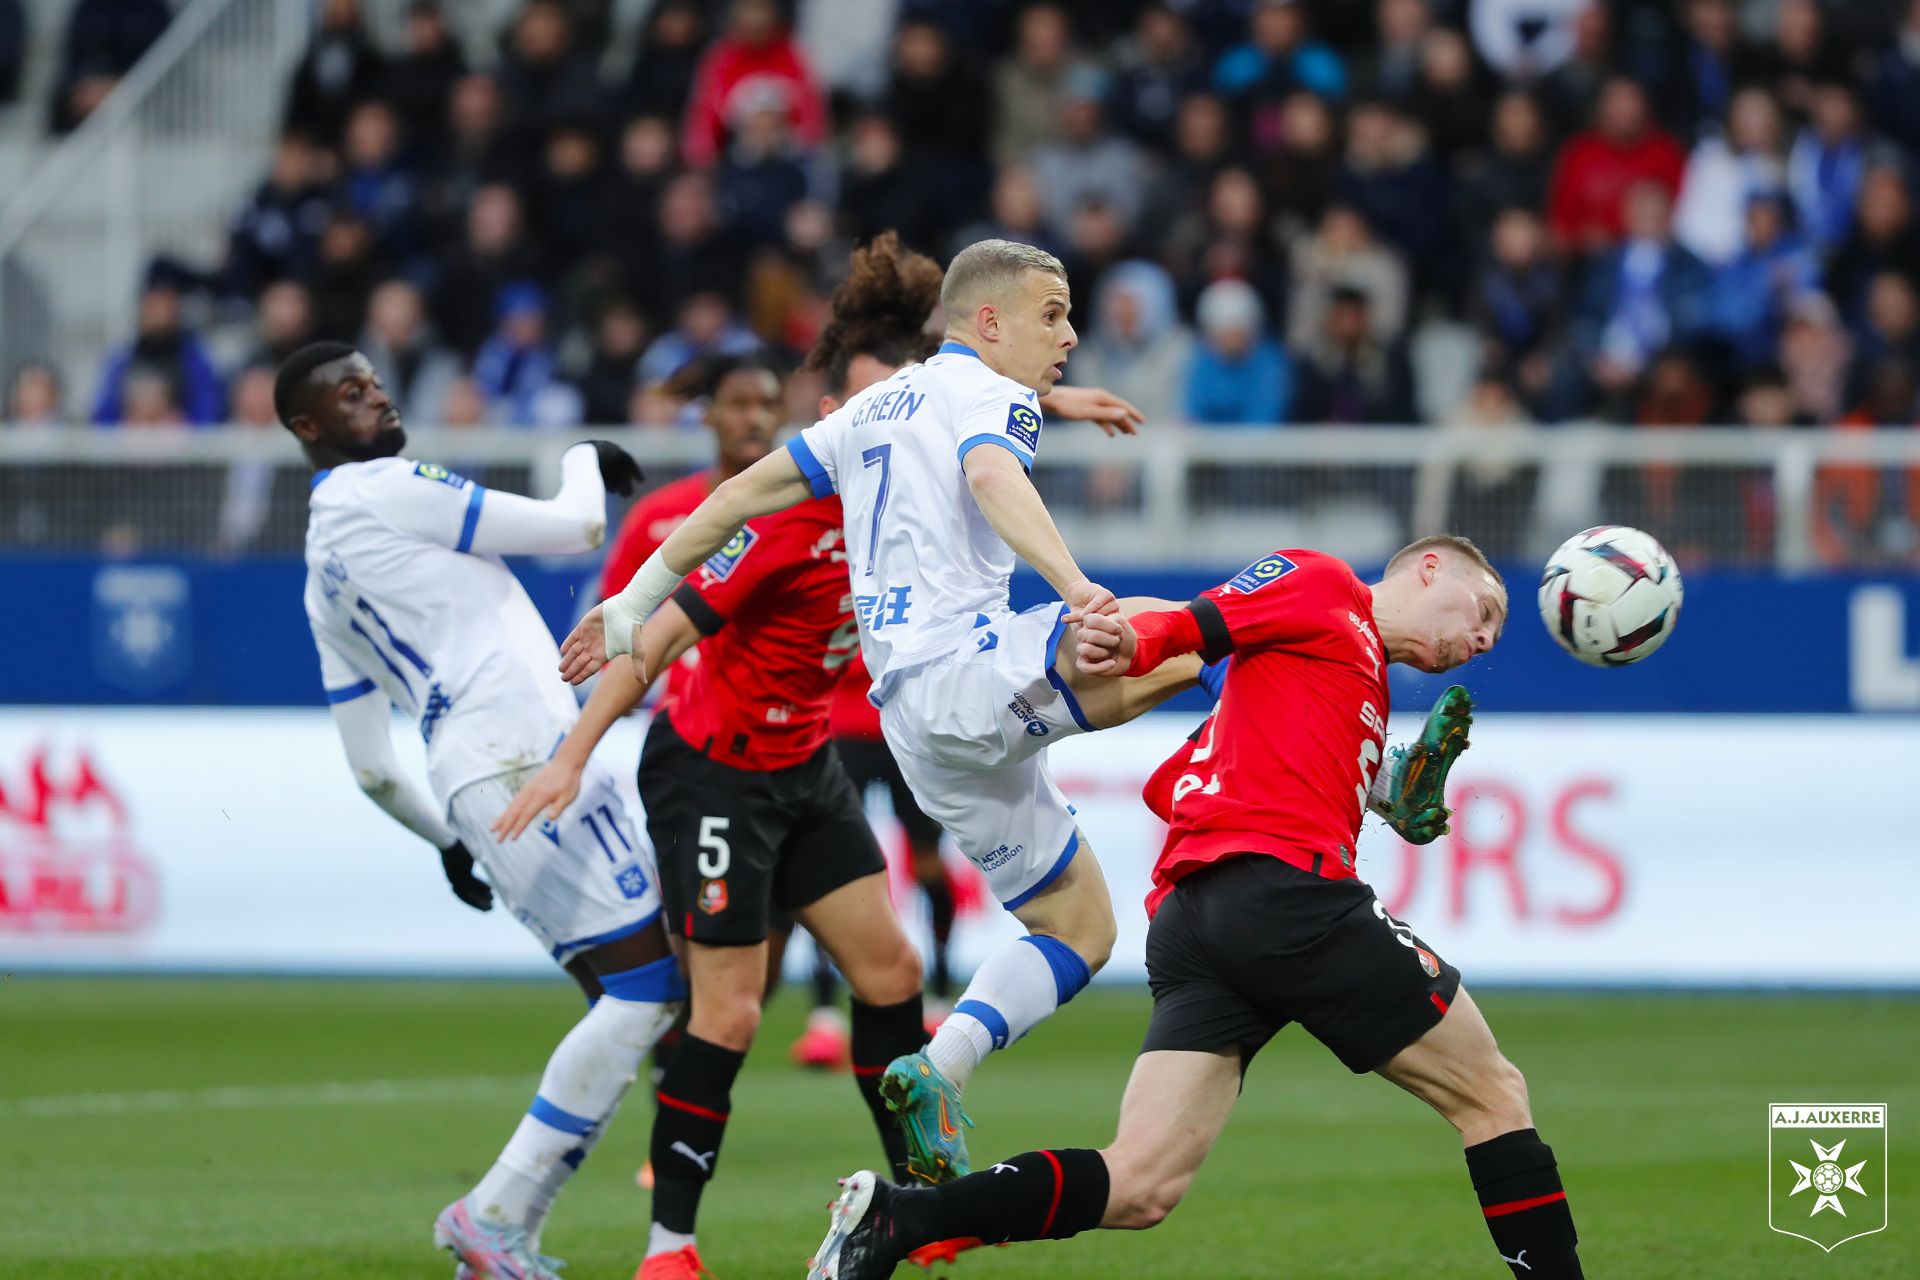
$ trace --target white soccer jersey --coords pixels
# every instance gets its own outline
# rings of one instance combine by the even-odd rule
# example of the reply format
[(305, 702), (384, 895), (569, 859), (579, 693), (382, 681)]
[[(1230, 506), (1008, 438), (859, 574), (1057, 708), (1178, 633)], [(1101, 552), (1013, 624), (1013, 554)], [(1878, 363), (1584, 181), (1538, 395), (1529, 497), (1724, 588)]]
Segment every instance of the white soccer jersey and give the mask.
[(1015, 555), (982, 514), (969, 489), (961, 460), (973, 447), (987, 443), (1006, 447), (1030, 472), (1043, 425), (1036, 392), (988, 368), (971, 348), (950, 340), (927, 362), (910, 366), (861, 392), (834, 413), (797, 436), (787, 447), (818, 496), (842, 495), (852, 586), (865, 661), (879, 691), (888, 688), (887, 676), (951, 652), (970, 634), (980, 616), (1006, 613)]
[[(437, 465), (397, 457), (341, 466), (314, 476), (305, 551), (308, 569), (305, 603), (330, 704), (380, 689), (415, 722), (426, 741), (430, 780), (443, 806), (465, 784), (545, 761), (577, 717), (577, 702), (559, 675), (557, 644), (522, 586), (498, 556), (473, 550), (485, 504), (527, 504), (515, 494), (495, 494)], [(566, 461), (575, 470), (594, 467), (591, 450), (583, 449)], [(598, 492), (597, 469), (589, 486)]]

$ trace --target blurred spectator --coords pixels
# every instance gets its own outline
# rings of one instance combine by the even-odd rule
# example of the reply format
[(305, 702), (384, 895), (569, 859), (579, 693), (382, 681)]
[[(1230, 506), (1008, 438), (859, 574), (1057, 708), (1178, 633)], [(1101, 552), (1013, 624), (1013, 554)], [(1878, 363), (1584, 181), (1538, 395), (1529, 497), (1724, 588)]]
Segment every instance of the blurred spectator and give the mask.
[(1282, 138), (1278, 148), (1262, 160), (1260, 171), (1262, 185), (1280, 221), (1283, 237), (1290, 241), (1316, 224), (1333, 195), (1340, 176), (1342, 160), (1335, 115), (1324, 99), (1304, 89), (1291, 95), (1281, 104), (1280, 119)]
[(1529, 400), (1537, 400), (1547, 389), (1553, 343), (1558, 340), (1566, 288), (1559, 266), (1550, 258), (1543, 225), (1532, 210), (1516, 206), (1502, 211), (1493, 223), (1489, 253), (1469, 296), (1468, 309), (1487, 348), (1481, 364), (1496, 379), (1512, 379)]
[(789, 110), (786, 90), (775, 82), (761, 82), (741, 86), (730, 98), (733, 132), (724, 160), (715, 172), (715, 190), (723, 232), (747, 247), (779, 242), (783, 238), (787, 209), (808, 195), (808, 174), (797, 161), (789, 124)]
[(955, 237), (952, 246), (953, 253), (982, 239), (999, 238), (1033, 245), (1059, 255), (1065, 248), (1048, 234), (1043, 221), (1042, 193), (1031, 170), (1026, 165), (1008, 164), (1000, 167), (991, 194), (988, 220), (962, 229)]
[(1716, 269), (1713, 300), (1713, 326), (1728, 344), (1737, 367), (1743, 371), (1774, 358), (1780, 329), (1793, 299), (1802, 293), (1820, 287), (1819, 264), (1801, 237), (1791, 231), (1789, 210), (1781, 193), (1762, 191), (1750, 197), (1746, 206), (1745, 247), (1736, 258)]
[(1830, 291), (1843, 316), (1855, 323), (1864, 311), (1869, 280), (1884, 271), (1894, 271), (1912, 280), (1920, 280), (1920, 236), (1914, 225), (1911, 193), (1901, 166), (1893, 163), (1871, 163), (1861, 183), (1852, 231), (1829, 265)]
[(1863, 322), (1855, 332), (1856, 351), (1848, 382), (1847, 403), (1858, 403), (1868, 395), (1870, 372), (1884, 361), (1895, 360), (1920, 370), (1920, 304), (1912, 281), (1896, 272), (1882, 272), (1870, 281)]
[(600, 144), (598, 134), (584, 121), (571, 121), (558, 124), (545, 140), (540, 166), (527, 186), (527, 212), (533, 236), (546, 250), (547, 264), (556, 276), (562, 275), (594, 246), (593, 231), (603, 212), (607, 186), (600, 167)]
[(1540, 107), (1531, 94), (1515, 90), (1501, 95), (1492, 108), (1491, 147), (1465, 156), (1452, 187), (1461, 244), (1479, 250), (1500, 211), (1518, 207), (1540, 213), (1545, 207), (1553, 160)]
[(1159, 243), (1182, 217), (1198, 208), (1214, 174), (1230, 155), (1230, 122), (1222, 102), (1209, 94), (1194, 94), (1181, 103), (1175, 120), (1175, 152), (1147, 188), (1137, 228), (1144, 242)]
[(472, 381), (487, 400), (492, 420), (511, 426), (547, 428), (571, 426), (581, 421), (582, 405), (578, 391), (558, 378), (556, 361), (547, 337), (547, 297), (537, 285), (515, 281), (500, 290), (494, 309), (495, 329), (482, 345), (473, 362)]
[(1193, 335), (1181, 324), (1174, 284), (1163, 268), (1149, 261), (1135, 260), (1118, 264), (1104, 276), (1096, 296), (1091, 331), (1069, 362), (1069, 377), (1074, 384), (1106, 388), (1138, 407), (1149, 426), (1171, 424), (1183, 417), (1180, 392), (1193, 356)]
[(1206, 60), (1184, 19), (1165, 4), (1154, 2), (1140, 9), (1131, 37), (1121, 46), (1111, 100), (1113, 121), (1118, 128), (1138, 142), (1161, 150), (1171, 149), (1178, 106), (1191, 94), (1205, 90), (1208, 82)]
[(68, 16), (61, 62), (50, 114), (50, 127), (55, 134), (69, 132), (88, 116), (157, 39), (171, 21), (172, 12), (164, 0), (77, 0)]
[(1736, 92), (1727, 116), (1728, 128), (1724, 137), (1717, 132), (1702, 138), (1688, 159), (1674, 213), (1674, 233), (1676, 240), (1708, 264), (1718, 267), (1730, 261), (1743, 249), (1747, 204), (1756, 193), (1783, 191), (1786, 177), (1781, 121), (1777, 102), (1763, 89), (1747, 88)]
[(909, 17), (901, 24), (893, 43), (892, 75), (884, 106), (895, 127), (903, 153), (924, 173), (927, 200), (945, 232), (978, 216), (984, 187), (988, 185), (984, 162), (989, 112), (956, 108), (956, 104), (983, 102), (984, 79), (968, 59), (956, 57), (948, 35), (931, 21)]
[(1176, 226), (1163, 247), (1164, 259), (1177, 270), (1185, 298), (1195, 299), (1210, 282), (1226, 278), (1244, 279), (1262, 295), (1263, 313), (1278, 315), (1286, 297), (1287, 269), (1269, 225), (1261, 191), (1244, 168), (1228, 167), (1215, 174), (1204, 209)]
[(889, 78), (889, 52), (901, 0), (799, 0), (793, 5), (798, 39), (816, 76), (836, 105), (875, 105), (885, 93)]
[(1405, 104), (1413, 117), (1427, 128), (1435, 153), (1450, 164), (1464, 151), (1482, 146), (1487, 138), (1490, 93), (1465, 37), (1450, 28), (1440, 27), (1427, 32), (1419, 47), (1419, 59), (1412, 89)]
[(1266, 333), (1265, 309), (1258, 293), (1244, 281), (1229, 279), (1213, 282), (1201, 295), (1195, 308), (1202, 340), (1194, 346), (1182, 398), (1185, 417), (1190, 421), (1217, 425), (1273, 425), (1286, 420), (1292, 396), (1293, 370), (1286, 352)]
[(1735, 418), (1741, 424), (1757, 428), (1780, 428), (1812, 424), (1811, 420), (1796, 402), (1785, 375), (1776, 363), (1760, 365), (1747, 375), (1736, 401)]
[(287, 129), (308, 134), (324, 147), (337, 145), (351, 107), (377, 93), (387, 78), (386, 62), (366, 37), (358, 0), (325, 0), (320, 7), (320, 26), (294, 77), (287, 114)]
[(523, 155), (535, 155), (545, 138), (564, 123), (599, 120), (602, 106), (596, 55), (575, 43), (572, 19), (558, 0), (530, 0), (515, 21), (496, 71), (502, 107), (503, 126), (512, 145)]
[(387, 264), (381, 259), (370, 227), (352, 213), (340, 210), (330, 222), (320, 240), (319, 265), (310, 285), (314, 314), (316, 339), (351, 341), (362, 325), (370, 292), (387, 273)]
[(733, 0), (725, 32), (701, 56), (685, 111), (682, 141), (682, 156), (691, 167), (707, 168), (721, 159), (727, 124), (740, 120), (740, 105), (734, 100), (745, 89), (757, 96), (772, 90), (783, 94), (789, 133), (799, 148), (810, 152), (825, 140), (828, 124), (824, 101), (807, 62), (773, 0)]
[(462, 428), (488, 425), (493, 421), (486, 399), (473, 379), (465, 374), (455, 379), (448, 389), (440, 419), (440, 425), (450, 428)]
[(701, 292), (690, 297), (679, 307), (675, 327), (662, 334), (647, 347), (639, 362), (639, 376), (646, 385), (653, 386), (666, 382), (695, 360), (712, 355), (744, 355), (761, 350), (761, 340), (732, 314), (725, 297), (714, 292)]
[(1364, 221), (1352, 207), (1338, 203), (1327, 208), (1314, 235), (1296, 240), (1291, 249), (1291, 286), (1286, 331), (1287, 344), (1295, 351), (1304, 351), (1324, 333), (1324, 318), (1334, 291), (1341, 286), (1357, 290), (1368, 298), (1367, 312), (1373, 337), (1383, 345), (1399, 337), (1406, 323), (1409, 290), (1406, 269), (1394, 252), (1375, 243)]
[(30, 363), (18, 368), (9, 390), (5, 421), (8, 426), (61, 425), (66, 422), (59, 374), (50, 364)]
[(389, 280), (375, 289), (368, 303), (366, 325), (355, 344), (366, 355), (407, 423), (430, 426), (442, 422), (451, 385), (463, 375), (460, 359), (434, 339), (427, 320), (424, 300), (416, 286), (405, 280)]
[(993, 70), (992, 156), (999, 165), (1027, 160), (1034, 150), (1054, 137), (1060, 122), (1060, 95), (1073, 65), (1070, 28), (1066, 14), (1057, 4), (1045, 3), (1029, 5), (1018, 16), (1014, 52), (1000, 60)]
[(1591, 0), (1469, 0), (1469, 26), (1478, 54), (1509, 81), (1524, 83), (1539, 80), (1559, 68), (1574, 56), (1578, 41), (1578, 28), (1583, 12), (1604, 7)]
[(623, 300), (616, 300), (603, 309), (598, 321), (593, 352), (587, 368), (576, 381), (583, 403), (583, 422), (592, 425), (625, 424), (637, 381), (639, 360), (646, 346), (646, 327), (638, 312)]
[[(241, 458), (228, 463), (215, 536), (215, 551), (232, 555), (244, 549), (260, 533), (270, 512), (276, 465), (267, 458)], [(231, 423), (264, 430), (280, 426), (273, 396), (275, 369), (271, 365), (251, 364), (237, 374), (233, 383)]]
[(1669, 192), (1656, 181), (1643, 181), (1630, 188), (1624, 200), (1627, 237), (1619, 247), (1602, 253), (1589, 264), (1569, 334), (1568, 348), (1557, 383), (1551, 415), (1556, 418), (1578, 417), (1592, 409), (1595, 390), (1618, 402), (1655, 356), (1671, 345), (1698, 339), (1711, 318), (1712, 274), (1694, 255), (1671, 241)]
[[(1821, 466), (1815, 477), (1813, 532), (1816, 553), (1823, 562), (1831, 566), (1911, 562), (1920, 543), (1920, 468), (1897, 470), (1848, 465)], [(1859, 430), (1914, 425), (1918, 385), (1913, 365), (1893, 358), (1878, 363), (1870, 372), (1865, 398), (1841, 419), (1838, 425)]]
[(1421, 46), (1432, 26), (1432, 13), (1426, 0), (1378, 0), (1374, 7), (1376, 40), (1354, 67), (1354, 84), (1359, 93), (1383, 100), (1405, 104), (1414, 96), (1421, 59)]
[(1815, 422), (1833, 424), (1844, 409), (1844, 392), (1853, 345), (1830, 299), (1823, 293), (1806, 293), (1793, 300), (1779, 346), (1779, 362), (1793, 390), (1795, 400)]
[(131, 345), (107, 356), (91, 421), (99, 425), (187, 420), (197, 425), (218, 424), (224, 417), (225, 403), (221, 381), (201, 340), (182, 326), (182, 296), (169, 282), (150, 280), (139, 301), (136, 338)]
[(295, 351), (312, 341), (314, 336), (314, 320), (312, 300), (305, 286), (295, 280), (283, 280), (275, 283), (262, 292), (256, 307), (255, 322), (259, 343), (246, 363), (276, 368)]
[(411, 0), (407, 20), (407, 52), (389, 67), (380, 93), (400, 116), (409, 144), (427, 153), (437, 152), (445, 143), (448, 103), (454, 86), (467, 72), (466, 61), (447, 24), (438, 0)]
[(289, 132), (279, 142), (270, 176), (233, 218), (220, 282), (227, 291), (251, 298), (272, 281), (284, 278), (306, 279), (317, 267), (319, 239), (332, 215), (324, 187), (314, 181), (315, 160), (312, 145), (304, 135)]
[(1215, 64), (1212, 77), (1214, 90), (1228, 100), (1277, 103), (1301, 87), (1330, 99), (1342, 99), (1348, 88), (1348, 71), (1335, 49), (1311, 37), (1305, 5), (1294, 0), (1257, 0), (1248, 19), (1248, 41), (1225, 52)]
[(1549, 227), (1564, 248), (1582, 254), (1603, 251), (1615, 243), (1622, 234), (1624, 196), (1632, 185), (1646, 180), (1659, 185), (1671, 196), (1678, 191), (1686, 160), (1677, 143), (1652, 122), (1644, 90), (1634, 80), (1619, 75), (1607, 81), (1596, 104), (1592, 128), (1569, 139), (1558, 153), (1548, 199), (1547, 218)]
[(454, 84), (447, 106), (447, 141), (435, 154), (423, 195), (423, 206), (432, 223), (435, 239), (443, 246), (457, 244), (465, 235), (467, 214), (477, 192), (486, 185), (521, 181), (523, 165), (502, 131), (500, 92), (492, 76), (477, 73), (464, 76)]
[(1059, 92), (1059, 127), (1056, 139), (1036, 148), (1030, 161), (1046, 210), (1050, 229), (1056, 237), (1064, 238), (1074, 212), (1094, 200), (1115, 212), (1125, 227), (1133, 226), (1150, 172), (1137, 144), (1104, 128), (1102, 103), (1108, 84), (1105, 74), (1087, 67), (1072, 72)]
[(27, 30), (24, 11), (19, 0), (0, 0), (0, 106), (18, 101), (21, 70), (26, 56)]
[(1872, 58), (1870, 70), (1865, 79), (1865, 102), (1869, 113), (1878, 127), (1902, 148), (1909, 157), (1920, 155), (1920, 0), (1911, 0), (1891, 43)]
[(706, 37), (699, 7), (687, 0), (665, 0), (648, 10), (640, 51), (633, 61), (624, 93), (624, 105), (631, 114), (662, 117), (676, 124), (686, 107)]
[[(1601, 90), (1616, 66), (1613, 22), (1609, 6), (1596, 0), (1555, 0), (1560, 5), (1573, 7), (1572, 28), (1573, 44), (1571, 56), (1531, 86), (1540, 99), (1553, 134), (1560, 136), (1573, 132), (1592, 117)], [(1521, 4), (1529, 4), (1533, 0), (1517, 0)]]
[(1085, 200), (1071, 218), (1066, 237), (1066, 252), (1062, 259), (1071, 286), (1084, 297), (1093, 296), (1105, 271), (1117, 263), (1124, 254), (1127, 243), (1126, 228), (1117, 212), (1098, 198)]
[(593, 237), (597, 249), (618, 258), (629, 281), (645, 268), (658, 246), (660, 200), (674, 171), (675, 143), (670, 123), (663, 117), (647, 115), (630, 119), (620, 136), (617, 167), (599, 199)]
[(889, 229), (897, 230), (905, 245), (924, 252), (936, 249), (933, 214), (924, 177), (918, 166), (908, 164), (892, 119), (880, 111), (865, 111), (853, 120), (847, 158), (840, 180), (839, 222), (843, 233), (856, 243), (863, 243)]
[(663, 328), (674, 322), (687, 300), (701, 293), (717, 293), (729, 309), (739, 299), (745, 266), (743, 252), (717, 225), (712, 192), (706, 176), (696, 173), (679, 174), (667, 184), (660, 203), (658, 248), (644, 273), (630, 282), (638, 291), (638, 300), (652, 327)]
[(1296, 421), (1331, 424), (1407, 424), (1415, 420), (1411, 371), (1402, 342), (1382, 343), (1374, 334), (1367, 293), (1348, 285), (1334, 288), (1324, 314), (1323, 329), (1302, 352), (1292, 416)]
[(1849, 83), (1854, 77), (1853, 61), (1843, 41), (1837, 39), (1819, 0), (1780, 0), (1775, 17), (1772, 88), (1777, 98), (1788, 111), (1802, 120), (1814, 112), (1816, 98), (1823, 86)]
[(1851, 89), (1841, 82), (1814, 86), (1810, 100), (1811, 119), (1795, 140), (1787, 162), (1787, 179), (1798, 220), (1811, 246), (1823, 255), (1836, 249), (1847, 237), (1865, 167), (1865, 149), (1860, 130), (1858, 105)]
[(1358, 102), (1349, 114), (1347, 144), (1337, 188), (1340, 198), (1355, 208), (1380, 238), (1399, 251), (1412, 269), (1417, 283), (1426, 288), (1445, 274), (1440, 255), (1447, 245), (1450, 228), (1443, 214), (1447, 204), (1447, 174), (1428, 150), (1424, 129), (1401, 112), (1383, 101)]
[(1635, 422), (1641, 426), (1700, 426), (1708, 421), (1714, 406), (1713, 389), (1696, 363), (1683, 351), (1670, 349), (1659, 354), (1647, 371), (1635, 411)]
[(489, 185), (476, 192), (467, 216), (465, 242), (448, 255), (433, 309), (442, 335), (457, 352), (470, 357), (489, 334), (497, 293), (508, 280), (540, 278), (541, 254), (526, 236), (520, 197), (507, 185)]
[[(1449, 486), (1446, 528), (1469, 538), (1490, 555), (1512, 557), (1523, 556), (1538, 484), (1538, 467), (1491, 456), (1470, 459), (1453, 468)], [(1513, 386), (1494, 376), (1482, 376), (1446, 419), (1446, 426), (1473, 431), (1482, 440), (1506, 439), (1524, 431), (1533, 421)]]
[(417, 178), (402, 160), (398, 118), (390, 104), (376, 99), (356, 105), (348, 115), (344, 132), (344, 166), (340, 187), (346, 206), (368, 226), (383, 257), (395, 266), (409, 266), (426, 250), (426, 229)]
[(1731, 0), (1683, 0), (1676, 6), (1683, 31), (1682, 43), (1663, 89), (1660, 115), (1680, 138), (1692, 140), (1706, 136), (1711, 122), (1727, 119), (1737, 87), (1761, 78), (1768, 67), (1761, 53), (1742, 37)]

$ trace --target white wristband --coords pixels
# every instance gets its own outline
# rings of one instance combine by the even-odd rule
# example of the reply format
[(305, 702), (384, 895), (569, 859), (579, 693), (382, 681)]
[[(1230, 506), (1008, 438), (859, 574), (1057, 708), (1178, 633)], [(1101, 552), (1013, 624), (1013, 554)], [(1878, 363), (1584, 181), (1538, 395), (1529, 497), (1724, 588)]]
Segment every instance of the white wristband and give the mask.
[(631, 652), (635, 631), (677, 588), (684, 578), (667, 568), (660, 551), (656, 549), (621, 592), (603, 602), (602, 609), (608, 659)]

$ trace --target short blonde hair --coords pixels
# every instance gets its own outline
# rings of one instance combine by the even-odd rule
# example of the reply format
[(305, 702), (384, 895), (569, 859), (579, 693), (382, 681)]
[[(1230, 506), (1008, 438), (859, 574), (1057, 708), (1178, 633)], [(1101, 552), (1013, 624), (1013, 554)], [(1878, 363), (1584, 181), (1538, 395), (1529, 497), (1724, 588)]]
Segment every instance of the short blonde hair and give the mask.
[(1441, 534), (1423, 537), (1396, 552), (1386, 566), (1382, 577), (1390, 577), (1404, 567), (1412, 560), (1429, 551), (1452, 551), (1468, 560), (1505, 592), (1505, 584), (1503, 578), (1481, 549), (1469, 539), (1462, 536)]
[(998, 301), (1030, 271), (1038, 271), (1066, 279), (1066, 269), (1057, 257), (1035, 246), (1001, 239), (988, 239), (976, 242), (961, 250), (948, 266), (941, 292), (941, 302), (950, 323), (982, 301)]

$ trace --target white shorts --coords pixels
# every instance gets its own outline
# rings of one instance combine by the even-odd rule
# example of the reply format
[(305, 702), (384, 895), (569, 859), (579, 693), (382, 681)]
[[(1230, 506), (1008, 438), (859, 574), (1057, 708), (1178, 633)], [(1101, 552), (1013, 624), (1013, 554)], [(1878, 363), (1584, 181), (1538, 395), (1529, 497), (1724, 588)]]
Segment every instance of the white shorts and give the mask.
[(1052, 669), (1068, 606), (1057, 601), (1019, 614), (983, 615), (964, 647), (901, 678), (890, 691), (881, 711), (882, 730), (920, 807), (946, 829), (962, 852), (982, 870), (994, 895), (1009, 909), (1020, 906), (1058, 879), (1079, 847), (1073, 809), (1053, 781), (1043, 750), (1053, 740), (1092, 729), (1063, 681)]
[(580, 952), (640, 931), (660, 915), (661, 903), (655, 867), (617, 793), (614, 777), (596, 761), (588, 760), (577, 797), (556, 823), (543, 817), (516, 840), (500, 843), (489, 828), (536, 770), (530, 768), (471, 783), (453, 794), (449, 806), (454, 828), (485, 872), (498, 898), (563, 966)]

